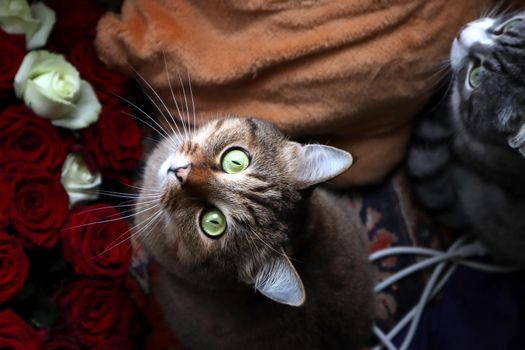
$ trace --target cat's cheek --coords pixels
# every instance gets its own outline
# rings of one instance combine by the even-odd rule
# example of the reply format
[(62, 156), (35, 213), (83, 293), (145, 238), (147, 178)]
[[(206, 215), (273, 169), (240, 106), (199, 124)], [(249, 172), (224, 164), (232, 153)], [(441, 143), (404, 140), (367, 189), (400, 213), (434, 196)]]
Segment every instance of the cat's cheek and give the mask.
[(229, 174), (224, 172), (220, 172), (217, 174), (217, 178), (221, 181), (238, 182), (245, 181), (247, 177), (248, 171), (243, 172), (235, 174)]
[(174, 159), (174, 156), (169, 156), (161, 165), (158, 170), (157, 174), (158, 180), (162, 187), (168, 177), (168, 170), (170, 166)]

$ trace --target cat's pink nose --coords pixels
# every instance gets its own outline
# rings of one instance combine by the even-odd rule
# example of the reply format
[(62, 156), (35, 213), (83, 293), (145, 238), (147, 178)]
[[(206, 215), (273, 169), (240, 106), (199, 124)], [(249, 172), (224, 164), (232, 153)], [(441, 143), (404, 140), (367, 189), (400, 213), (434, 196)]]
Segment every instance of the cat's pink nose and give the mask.
[(184, 184), (187, 180), (189, 174), (191, 170), (191, 164), (187, 164), (187, 165), (171, 168), (170, 167), (169, 172), (173, 172), (174, 174), (181, 184)]

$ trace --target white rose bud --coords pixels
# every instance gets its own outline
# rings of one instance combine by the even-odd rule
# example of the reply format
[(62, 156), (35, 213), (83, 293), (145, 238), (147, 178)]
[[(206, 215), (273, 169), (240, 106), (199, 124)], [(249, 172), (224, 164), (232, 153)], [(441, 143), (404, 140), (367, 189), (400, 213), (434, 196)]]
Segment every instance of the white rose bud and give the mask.
[(29, 6), (26, 0), (0, 0), (0, 27), (9, 34), (25, 34), (26, 38), (26, 46), (29, 50), (44, 46), (56, 21), (55, 12), (44, 4), (40, 2)]
[(49, 119), (56, 126), (72, 129), (79, 129), (84, 128), (97, 120), (101, 109), (101, 105), (98, 100), (93, 89), (89, 83), (80, 79), (80, 75), (73, 65), (66, 61), (63, 55), (51, 53), (45, 50), (29, 52), (25, 57), (14, 79), (14, 86), (17, 97), (22, 98), (26, 104), (39, 116)]
[(69, 196), (69, 202), (71, 207), (78, 203), (97, 199), (99, 195), (97, 191), (102, 181), (100, 173), (92, 174), (81, 155), (76, 153), (72, 153), (67, 156), (62, 168), (61, 180), (62, 184)]

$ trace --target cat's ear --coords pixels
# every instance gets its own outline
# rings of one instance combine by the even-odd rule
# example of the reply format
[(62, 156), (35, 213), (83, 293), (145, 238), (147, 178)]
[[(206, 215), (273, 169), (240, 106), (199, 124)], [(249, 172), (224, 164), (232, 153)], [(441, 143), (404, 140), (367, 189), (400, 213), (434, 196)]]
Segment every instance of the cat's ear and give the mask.
[(302, 145), (295, 142), (289, 142), (289, 146), (292, 151), (294, 166), (291, 167), (293, 177), (297, 183), (297, 187), (301, 189), (327, 181), (342, 173), (352, 165), (353, 159), (349, 153), (334, 147), (316, 144)]
[(255, 279), (255, 288), (261, 293), (272, 300), (282, 304), (286, 304), (292, 306), (300, 306), (304, 303), (305, 297), (305, 292), (303, 284), (297, 272), (285, 254), (273, 258), (263, 266), (258, 272)]
[(514, 135), (508, 138), (508, 143), (511, 148), (518, 149), (523, 156), (525, 156), (525, 124), (523, 125), (522, 125), (518, 132)]

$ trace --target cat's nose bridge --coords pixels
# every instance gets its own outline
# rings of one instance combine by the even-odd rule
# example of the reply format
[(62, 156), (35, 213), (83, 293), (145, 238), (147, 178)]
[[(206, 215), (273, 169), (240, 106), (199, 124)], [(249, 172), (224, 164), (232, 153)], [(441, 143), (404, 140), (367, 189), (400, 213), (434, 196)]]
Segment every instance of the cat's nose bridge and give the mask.
[(187, 179), (188, 184), (195, 187), (206, 188), (209, 183), (210, 178), (212, 175), (210, 170), (207, 166), (195, 164), (196, 165), (191, 165), (190, 172), (188, 170)]
[(456, 38), (464, 48), (465, 47), (468, 51), (473, 45), (492, 46), (494, 42), (489, 33), (490, 28), (493, 24), (493, 20), (489, 19), (483, 19), (470, 23), (462, 27), (458, 34)]
[(472, 47), (477, 44), (477, 45), (490, 46), (493, 44), (493, 39), (489, 35), (485, 28), (478, 26), (470, 25), (465, 28), (459, 33), (457, 38), (464, 47), (468, 49)]

